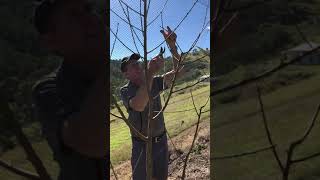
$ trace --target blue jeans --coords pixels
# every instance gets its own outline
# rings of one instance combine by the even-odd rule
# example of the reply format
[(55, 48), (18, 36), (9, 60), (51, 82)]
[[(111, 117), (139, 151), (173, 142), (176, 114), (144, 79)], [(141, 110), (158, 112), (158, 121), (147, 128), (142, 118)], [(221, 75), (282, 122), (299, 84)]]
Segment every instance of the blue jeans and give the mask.
[[(166, 180), (168, 175), (168, 163), (169, 159), (168, 150), (167, 138), (165, 134), (160, 141), (156, 143), (154, 142), (152, 147), (153, 167), (153, 177), (157, 179), (158, 180)], [(132, 154), (131, 163), (133, 175), (133, 180), (146, 180), (146, 142), (140, 141), (133, 139), (132, 142)]]

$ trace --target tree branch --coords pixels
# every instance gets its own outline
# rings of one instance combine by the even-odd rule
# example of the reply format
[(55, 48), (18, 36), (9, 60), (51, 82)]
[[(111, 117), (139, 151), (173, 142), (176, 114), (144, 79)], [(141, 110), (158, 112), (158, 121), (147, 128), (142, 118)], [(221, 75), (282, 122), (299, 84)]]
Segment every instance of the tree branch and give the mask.
[[(111, 58), (113, 53), (113, 52), (117, 38), (115, 38), (113, 43), (112, 48), (110, 55)], [(116, 31), (115, 36), (117, 36), (118, 32), (119, 23), (117, 23), (117, 27)]]
[(0, 160), (0, 166), (4, 167), (5, 168), (11, 172), (16, 174), (27, 178), (33, 180), (40, 180), (40, 177), (35, 174), (32, 173), (22, 169), (14, 167), (14, 166), (5, 161), (1, 159)]
[(214, 157), (213, 156), (212, 160), (220, 160), (229, 159), (241, 157), (245, 156), (252, 155), (262, 152), (270, 150), (276, 146), (274, 145), (272, 146), (270, 146), (266, 147), (251, 151), (241, 153), (237, 154), (229, 155)]
[(147, 137), (146, 137), (137, 130), (129, 121), (125, 116), (120, 107), (116, 101), (116, 100), (112, 94), (111, 99), (111, 100), (115, 105), (119, 112), (122, 117), (121, 119), (123, 119), (128, 126), (129, 126), (130, 130), (140, 138), (145, 141), (147, 140)]
[(227, 92), (234, 89), (251, 83), (261, 79), (265, 78), (282, 69), (290, 65), (300, 61), (305, 57), (314, 53), (320, 49), (320, 46), (317, 47), (309, 51), (298, 57), (297, 57), (290, 61), (285, 63), (283, 63), (272, 69), (253, 78), (246, 79), (240, 82), (233, 85), (230, 85), (228, 86), (212, 92), (211, 91), (210, 96), (215, 96), (219, 94)]
[(262, 115), (262, 117), (264, 125), (268, 140), (270, 145), (273, 146), (272, 151), (279, 166), (282, 172), (284, 169), (284, 168), (278, 154), (276, 150), (272, 139), (270, 130), (269, 129), (266, 117), (264, 109), (264, 106), (262, 100), (260, 88), (257, 86), (258, 97), (261, 111)]
[(23, 148), (26, 153), (27, 157), (27, 159), (31, 162), (33, 166), (36, 170), (41, 180), (51, 180), (51, 178), (38, 155), (37, 155), (28, 139), (21, 129), (20, 125), (18, 125), (18, 126), (14, 131), (17, 138), (17, 139)]
[(113, 31), (110, 27), (110, 30), (115, 37), (117, 39), (118, 39), (119, 42), (130, 51), (133, 53), (137, 53), (135, 52), (122, 42), (118, 37)]
[(196, 139), (197, 137), (199, 126), (200, 121), (202, 113), (202, 110), (206, 105), (209, 101), (210, 97), (208, 97), (206, 102), (205, 103), (202, 107), (201, 106), (198, 113), (198, 111), (195, 104), (192, 93), (191, 89), (190, 92), (192, 99), (194, 108), (198, 117), (197, 122), (196, 128), (192, 142), (192, 143), (188, 152), (185, 159), (183, 169), (182, 176), (181, 176), (182, 178), (180, 179), (185, 179), (185, 175), (186, 171), (187, 163), (192, 150)]
[(181, 24), (186, 18), (190, 13), (196, 4), (199, 0), (196, 0), (190, 9), (182, 19), (177, 26), (173, 29), (172, 33), (170, 33), (170, 35), (157, 46), (151, 50), (147, 52), (148, 54), (152, 52), (158, 48), (165, 42), (166, 42), (166, 41), (170, 36)]
[[(129, 25), (129, 22), (128, 22), (115, 12), (111, 9), (109, 10), (116, 15), (118, 17), (124, 22)], [(132, 25), (132, 27), (136, 28), (135, 29), (140, 31), (141, 32), (143, 31), (137, 27)]]
[(316, 152), (318, 153), (315, 153), (311, 155), (301, 158), (293, 160), (292, 159), (292, 163), (297, 163), (311, 159), (316, 157), (320, 156), (320, 152)]
[(114, 175), (115, 179), (118, 180), (117, 174), (116, 174), (112, 164), (110, 160), (110, 166)]

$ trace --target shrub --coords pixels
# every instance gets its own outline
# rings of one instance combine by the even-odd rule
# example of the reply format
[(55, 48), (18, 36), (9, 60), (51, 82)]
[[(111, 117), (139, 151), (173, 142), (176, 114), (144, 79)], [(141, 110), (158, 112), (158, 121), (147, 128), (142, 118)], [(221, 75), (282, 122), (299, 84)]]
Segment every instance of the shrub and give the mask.
[(225, 95), (223, 95), (219, 97), (217, 97), (217, 101), (222, 104), (224, 104), (234, 102), (238, 100), (241, 94), (241, 92), (239, 91), (234, 91), (230, 92)]

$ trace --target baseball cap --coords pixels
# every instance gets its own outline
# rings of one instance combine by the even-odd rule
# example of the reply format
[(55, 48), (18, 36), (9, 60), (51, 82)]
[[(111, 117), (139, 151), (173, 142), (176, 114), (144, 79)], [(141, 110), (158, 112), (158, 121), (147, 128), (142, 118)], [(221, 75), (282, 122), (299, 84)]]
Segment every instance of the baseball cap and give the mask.
[(126, 71), (126, 67), (129, 63), (134, 61), (138, 61), (141, 57), (139, 54), (135, 53), (134, 52), (131, 56), (125, 57), (122, 59), (121, 66), (121, 71), (124, 72)]
[(60, 2), (60, 0), (42, 0), (42, 1), (35, 3), (37, 4), (35, 8), (33, 20), (33, 23), (38, 33), (43, 34), (48, 32), (50, 28), (49, 24), (51, 23), (51, 17), (56, 9), (58, 2)]

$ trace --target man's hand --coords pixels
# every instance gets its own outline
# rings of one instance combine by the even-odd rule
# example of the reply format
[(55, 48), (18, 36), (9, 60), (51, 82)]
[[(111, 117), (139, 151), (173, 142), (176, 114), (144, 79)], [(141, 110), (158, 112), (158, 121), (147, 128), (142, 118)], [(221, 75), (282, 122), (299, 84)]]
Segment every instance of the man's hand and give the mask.
[(154, 57), (150, 62), (149, 60), (148, 67), (148, 72), (152, 74), (150, 75), (153, 75), (157, 73), (164, 65), (164, 59), (159, 56)]
[(171, 50), (172, 52), (172, 50), (176, 50), (176, 44), (175, 46), (176, 42), (177, 36), (175, 33), (175, 32), (172, 31), (168, 25), (167, 27), (167, 31), (166, 29), (164, 30), (160, 30), (160, 31), (163, 35), (166, 40), (167, 43)]

